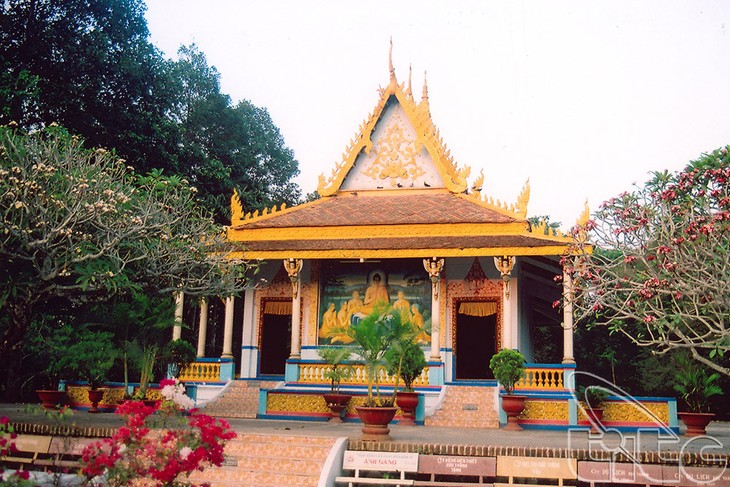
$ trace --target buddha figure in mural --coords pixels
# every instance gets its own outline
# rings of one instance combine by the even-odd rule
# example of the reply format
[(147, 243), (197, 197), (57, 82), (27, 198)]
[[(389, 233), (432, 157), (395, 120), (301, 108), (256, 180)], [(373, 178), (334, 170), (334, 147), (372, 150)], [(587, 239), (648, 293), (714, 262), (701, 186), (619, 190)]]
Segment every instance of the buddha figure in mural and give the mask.
[(418, 333), (415, 337), (416, 343), (426, 343), (430, 342), (430, 335), (426, 332), (424, 318), (420, 312), (418, 304), (413, 304), (411, 307), (411, 319), (413, 326)]
[(410, 311), (411, 305), (409, 301), (405, 299), (403, 291), (398, 291), (396, 300), (393, 304), (393, 308), (397, 310), (401, 310)]
[[(364, 305), (363, 300), (361, 299), (358, 291), (354, 291), (352, 294), (352, 298), (347, 302), (347, 312), (350, 317), (360, 312)], [(349, 317), (348, 320), (349, 323)]]
[(386, 304), (390, 302), (387, 286), (382, 282), (383, 280), (381, 274), (376, 273), (371, 276), (371, 282), (366, 291), (364, 301), (364, 305), (361, 311), (362, 313), (367, 314), (371, 312), (376, 305)]
[(334, 303), (330, 303), (327, 310), (323, 315), (321, 328), (318, 334), (320, 338), (329, 338), (329, 335), (331, 335), (334, 329), (338, 328), (337, 315)]
[(348, 331), (350, 324), (350, 316), (348, 313), (348, 304), (344, 301), (340, 307), (339, 311), (337, 313), (337, 327), (330, 331), (329, 338), (331, 343), (338, 343), (347, 344), (352, 342), (353, 338), (349, 335)]

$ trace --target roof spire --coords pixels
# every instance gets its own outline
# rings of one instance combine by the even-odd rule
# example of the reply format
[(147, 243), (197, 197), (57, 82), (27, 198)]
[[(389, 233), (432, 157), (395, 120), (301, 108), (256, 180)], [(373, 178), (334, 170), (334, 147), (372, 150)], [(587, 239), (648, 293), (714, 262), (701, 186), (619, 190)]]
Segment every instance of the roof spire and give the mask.
[(393, 64), (392, 53), (393, 55), (393, 46), (392, 35), (390, 39), (389, 60), (389, 66), (390, 78), (391, 82), (395, 82), (396, 81), (395, 72)]
[(407, 94), (412, 97), (412, 65), (409, 64), (409, 73), (407, 90)]
[(427, 71), (424, 71), (424, 83), (422, 93), (422, 98), (420, 104), (419, 102), (419, 107), (424, 107), (425, 109), (426, 110), (430, 112), (428, 93), (427, 78)]

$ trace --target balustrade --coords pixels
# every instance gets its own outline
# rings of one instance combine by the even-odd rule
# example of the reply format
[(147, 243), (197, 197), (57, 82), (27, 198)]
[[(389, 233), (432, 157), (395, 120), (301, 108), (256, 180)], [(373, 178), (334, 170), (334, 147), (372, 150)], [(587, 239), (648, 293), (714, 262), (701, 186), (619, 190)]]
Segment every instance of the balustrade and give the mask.
[(525, 376), (515, 384), (515, 389), (564, 389), (564, 381), (563, 383), (564, 370), (560, 368), (529, 367), (525, 371)]
[[(329, 383), (329, 379), (324, 378), (324, 373), (332, 367), (325, 363), (303, 363), (299, 365), (299, 382), (312, 384), (319, 383)], [(341, 385), (350, 385), (363, 386), (367, 385), (367, 373), (364, 365), (360, 364), (353, 364), (353, 372), (349, 378), (342, 381)], [(380, 385), (389, 386), (393, 386), (395, 382), (395, 377), (386, 373), (385, 368), (381, 368), (379, 374), (379, 381)], [(421, 374), (413, 381), (413, 386), (428, 386), (428, 367), (425, 367)], [(403, 384), (401, 379), (399, 384)]]
[(220, 363), (204, 362), (195, 362), (189, 364), (182, 368), (178, 377), (180, 381), (205, 382), (217, 382), (221, 380), (220, 375), (221, 366)]

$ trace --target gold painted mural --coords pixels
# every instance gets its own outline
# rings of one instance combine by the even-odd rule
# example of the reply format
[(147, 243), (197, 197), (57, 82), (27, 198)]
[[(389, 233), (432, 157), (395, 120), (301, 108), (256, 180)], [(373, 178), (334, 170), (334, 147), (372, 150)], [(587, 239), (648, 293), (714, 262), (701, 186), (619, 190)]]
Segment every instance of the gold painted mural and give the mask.
[(567, 401), (539, 401), (527, 400), (525, 403), (525, 410), (520, 414), (519, 418), (524, 419), (532, 419), (568, 421), (569, 419), (569, 409)]

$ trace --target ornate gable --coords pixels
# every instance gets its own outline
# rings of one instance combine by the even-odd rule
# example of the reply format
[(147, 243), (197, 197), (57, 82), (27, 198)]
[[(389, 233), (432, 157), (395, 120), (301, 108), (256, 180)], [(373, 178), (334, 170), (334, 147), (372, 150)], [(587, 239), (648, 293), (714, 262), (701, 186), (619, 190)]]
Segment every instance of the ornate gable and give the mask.
[(407, 85), (398, 83), (392, 64), (392, 48), (391, 44), (390, 81), (386, 88), (380, 90), (380, 98), (373, 112), (360, 126), (358, 131), (342, 155), (342, 160), (332, 171), (329, 177), (320, 174), (318, 191), (321, 196), (331, 196), (340, 191), (402, 189), (446, 188), (453, 193), (461, 193), (467, 190), (467, 178), (471, 169), (467, 167), (459, 168), (445, 145), (431, 119), (428, 98), (428, 89), (425, 80), (420, 102), (416, 102), (412, 94), (410, 79)]

